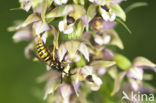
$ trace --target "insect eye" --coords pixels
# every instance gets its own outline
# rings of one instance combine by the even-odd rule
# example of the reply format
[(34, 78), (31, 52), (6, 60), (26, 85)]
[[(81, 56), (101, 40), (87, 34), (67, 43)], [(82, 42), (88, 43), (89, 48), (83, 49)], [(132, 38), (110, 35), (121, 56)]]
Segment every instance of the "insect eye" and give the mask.
[(67, 18), (67, 25), (69, 25), (75, 22), (75, 19), (72, 17), (68, 15)]

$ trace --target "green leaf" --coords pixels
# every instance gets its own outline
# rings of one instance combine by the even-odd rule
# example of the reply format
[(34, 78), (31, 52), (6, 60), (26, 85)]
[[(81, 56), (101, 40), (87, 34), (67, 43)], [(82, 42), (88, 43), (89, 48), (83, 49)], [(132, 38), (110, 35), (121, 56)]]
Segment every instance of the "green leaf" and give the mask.
[(121, 19), (117, 18), (116, 17), (116, 21), (122, 25), (131, 35), (132, 32), (131, 31), (128, 27)]
[(115, 15), (119, 17), (124, 21), (126, 21), (126, 15), (122, 8), (117, 4), (112, 4), (114, 5), (110, 5), (110, 7), (112, 10), (113, 11), (117, 14)]
[(16, 10), (22, 10), (26, 11), (22, 8), (12, 8), (9, 10), (13, 10), (11, 11)]
[(144, 2), (136, 2), (132, 4), (125, 9), (126, 14), (127, 13), (134, 9), (139, 7), (148, 6), (148, 3)]
[(115, 58), (114, 59), (116, 62), (118, 66), (119, 67), (123, 70), (126, 70), (130, 68), (131, 67), (131, 63), (129, 59), (126, 57), (120, 54), (115, 54)]

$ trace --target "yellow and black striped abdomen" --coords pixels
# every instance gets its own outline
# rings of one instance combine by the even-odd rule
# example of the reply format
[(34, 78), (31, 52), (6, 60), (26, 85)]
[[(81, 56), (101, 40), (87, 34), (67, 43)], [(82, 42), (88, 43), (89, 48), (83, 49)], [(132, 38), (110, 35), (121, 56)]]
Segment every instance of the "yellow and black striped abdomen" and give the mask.
[(38, 40), (36, 44), (36, 47), (38, 55), (42, 61), (46, 63), (47, 61), (51, 60), (51, 56), (49, 52), (43, 43), (42, 40)]

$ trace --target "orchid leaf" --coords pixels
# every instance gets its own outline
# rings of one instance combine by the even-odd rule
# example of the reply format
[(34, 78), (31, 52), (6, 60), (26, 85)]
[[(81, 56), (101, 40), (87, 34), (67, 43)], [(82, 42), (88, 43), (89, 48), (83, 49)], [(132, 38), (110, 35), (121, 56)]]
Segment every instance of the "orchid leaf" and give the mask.
[(132, 4), (125, 9), (126, 14), (127, 13), (131, 11), (136, 8), (146, 6), (148, 6), (148, 3), (144, 2), (136, 2)]
[(131, 31), (128, 27), (121, 19), (117, 18), (116, 17), (116, 21), (122, 25), (131, 35), (132, 32)]

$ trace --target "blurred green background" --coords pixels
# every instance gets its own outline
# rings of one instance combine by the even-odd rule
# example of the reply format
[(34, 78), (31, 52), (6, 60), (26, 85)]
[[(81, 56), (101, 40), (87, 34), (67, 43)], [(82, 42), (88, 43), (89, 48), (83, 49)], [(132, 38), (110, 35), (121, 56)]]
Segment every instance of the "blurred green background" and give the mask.
[[(0, 0), (0, 35), (1, 33), (0, 42), (0, 96), (0, 103), (40, 103), (44, 102), (40, 100), (33, 95), (34, 88), (41, 86), (40, 88), (43, 88), (43, 86), (36, 83), (36, 77), (37, 77), (46, 71), (44, 66), (40, 63), (35, 63), (30, 60), (27, 60), (24, 55), (24, 48), (27, 44), (28, 43), (24, 42), (17, 44), (13, 43), (12, 37), (13, 33), (8, 33), (7, 30), (7, 26), (8, 28), (12, 24), (14, 20), (25, 19), (28, 14), (25, 12), (20, 10), (14, 11), (10, 11), (11, 8), (15, 8), (19, 6), (18, 1), (16, 0)], [(132, 60), (137, 56), (144, 56), (156, 63), (156, 0), (128, 0), (126, 1), (121, 4), (123, 8), (125, 8), (129, 5), (135, 2), (140, 1), (144, 1), (150, 4), (149, 5), (148, 7), (144, 7), (138, 8), (132, 11), (127, 14), (127, 21), (126, 23), (131, 30), (133, 34), (129, 34), (122, 26), (118, 26), (117, 29), (118, 32), (125, 45), (125, 49), (121, 52), (127, 56)], [(152, 85), (156, 87), (156, 75), (153, 80), (148, 82), (154, 84)], [(154, 76), (154, 72), (149, 72), (153, 73)]]

